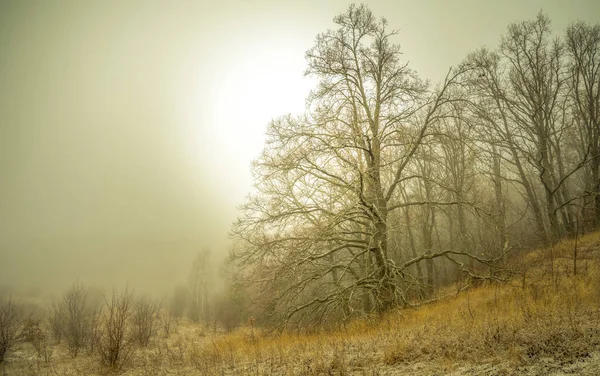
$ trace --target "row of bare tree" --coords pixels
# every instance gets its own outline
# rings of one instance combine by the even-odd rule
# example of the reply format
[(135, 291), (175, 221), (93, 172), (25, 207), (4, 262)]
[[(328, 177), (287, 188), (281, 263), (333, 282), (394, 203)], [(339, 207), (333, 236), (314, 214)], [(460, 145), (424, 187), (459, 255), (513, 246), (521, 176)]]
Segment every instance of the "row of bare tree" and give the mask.
[(338, 28), (321, 34), (306, 55), (308, 66), (306, 73), (320, 82), (309, 98), (305, 115), (280, 117), (269, 125), (266, 147), (253, 166), (257, 190), (245, 204), (232, 232), (237, 242), (234, 258), (238, 267), (238, 280), (252, 299), (256, 318), (270, 323), (299, 324), (342, 319), (435, 298), (436, 287), (460, 281), (503, 278), (502, 267), (505, 255), (511, 250), (554, 244), (559, 238), (600, 227), (600, 25), (573, 23), (562, 38), (552, 38), (549, 18), (540, 13), (535, 20), (510, 25), (498, 48), (476, 50), (450, 72), (434, 89), (404, 62), (385, 19), (377, 19), (365, 5), (353, 6), (334, 19)]
[(148, 345), (152, 337), (156, 335), (160, 326), (164, 327), (168, 336), (170, 319), (162, 316), (169, 315), (159, 309), (159, 305), (147, 296), (135, 297), (134, 293), (126, 289), (121, 292), (114, 291), (111, 296), (105, 298), (103, 302), (90, 300), (87, 289), (80, 283), (75, 283), (63, 296), (49, 307), (45, 316), (30, 314), (25, 311), (22, 306), (10, 299), (0, 298), (0, 363), (4, 358), (5, 354), (21, 341), (31, 342), (38, 353), (47, 352), (52, 340), (55, 344), (65, 343), (69, 355), (74, 358), (84, 351), (98, 356), (103, 363), (112, 368), (120, 368), (127, 363), (136, 347), (144, 347)]

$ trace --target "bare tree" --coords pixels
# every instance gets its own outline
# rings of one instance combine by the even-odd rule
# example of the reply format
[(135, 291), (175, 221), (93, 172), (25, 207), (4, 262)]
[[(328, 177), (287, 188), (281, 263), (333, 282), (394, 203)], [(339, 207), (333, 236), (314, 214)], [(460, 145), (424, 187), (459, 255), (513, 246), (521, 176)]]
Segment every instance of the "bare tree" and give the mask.
[(259, 192), (244, 205), (244, 215), (234, 227), (233, 234), (243, 242), (236, 256), (240, 263), (255, 266), (254, 275), (259, 275), (262, 283), (270, 283), (271, 298), (285, 321), (296, 314), (316, 320), (333, 311), (346, 317), (355, 313), (372, 311), (384, 312), (404, 299), (396, 281), (404, 275), (406, 268), (420, 261), (449, 255), (449, 251), (420, 256), (402, 265), (395, 265), (389, 248), (390, 217), (393, 212), (413, 203), (400, 202), (399, 188), (414, 176), (406, 172), (417, 151), (431, 136), (431, 126), (447, 116), (452, 103), (461, 99), (449, 94), (461, 71), (451, 70), (439, 88), (431, 91), (401, 59), (399, 47), (391, 42), (396, 33), (388, 30), (386, 19), (378, 19), (364, 6), (353, 6), (334, 19), (339, 28), (319, 35), (313, 48), (307, 52), (307, 73), (320, 79), (319, 87), (311, 94), (309, 114), (301, 117), (283, 117), (269, 124), (267, 147), (254, 166)]
[(4, 361), (6, 354), (12, 349), (19, 339), (21, 334), (23, 319), (23, 312), (21, 308), (12, 301), (12, 298), (8, 298), (0, 297), (0, 364)]
[(159, 310), (158, 315), (158, 322), (165, 336), (168, 338), (172, 331), (176, 331), (177, 325), (177, 320), (174, 315), (171, 306), (168, 304), (162, 304), (162, 306)]
[(473, 70), (468, 80), (473, 98), (475, 116), (484, 121), (490, 135), (486, 140), (492, 147), (495, 157), (512, 164), (506, 175), (506, 179), (519, 182), (523, 188), (536, 223), (545, 244), (552, 244), (561, 234), (574, 232), (574, 214), (571, 203), (579, 197), (573, 185), (573, 180), (579, 170), (587, 164), (591, 149), (586, 147), (578, 156), (568, 142), (573, 132), (573, 113), (570, 99), (573, 89), (569, 80), (569, 73), (564, 43), (558, 39), (551, 40), (550, 20), (540, 12), (535, 20), (510, 25), (498, 51), (481, 50), (469, 56), (465, 65)]
[(94, 354), (98, 347), (99, 342), (101, 338), (102, 330), (101, 324), (102, 316), (101, 307), (92, 309), (88, 321), (87, 344), (87, 350), (89, 354)]
[(600, 228), (600, 25), (589, 25), (582, 22), (578, 22), (569, 26), (566, 33), (566, 49), (570, 59), (570, 76), (572, 89), (571, 94), (574, 105), (574, 120), (577, 125), (579, 138), (577, 144), (585, 146), (577, 149), (583, 154), (579, 157), (584, 159), (585, 153), (589, 153), (589, 162), (586, 167), (585, 184), (586, 197), (591, 198), (594, 215), (595, 227)]
[(536, 170), (544, 191), (546, 212), (550, 228), (551, 239), (555, 240), (561, 233), (559, 214), (563, 215), (562, 222), (567, 231), (572, 232), (572, 216), (565, 204), (571, 199), (566, 182), (569, 176), (584, 164), (580, 163), (570, 168), (566, 166), (563, 151), (565, 133), (570, 125), (566, 118), (566, 102), (568, 90), (564, 60), (564, 45), (558, 40), (550, 41), (550, 20), (540, 13), (535, 21), (529, 21), (511, 25), (507, 35), (502, 38), (501, 53), (506, 59), (508, 67), (509, 96), (506, 101), (512, 121), (517, 125), (516, 130), (521, 140), (521, 147), (529, 162)]
[(61, 342), (65, 329), (65, 322), (66, 314), (64, 311), (64, 306), (61, 301), (54, 300), (48, 309), (48, 324), (51, 332), (56, 342), (59, 343)]
[[(465, 63), (472, 69), (466, 80), (472, 96), (473, 105), (471, 109), (473, 113), (472, 117), (479, 120), (479, 139), (491, 149), (492, 157), (504, 162), (506, 175), (505, 179), (519, 185), (531, 211), (538, 235), (544, 245), (549, 243), (550, 236), (545, 225), (544, 214), (535, 189), (535, 178), (528, 171), (527, 155), (523, 152), (517, 127), (511, 119), (509, 107), (509, 84), (506, 74), (507, 70), (501, 56), (498, 52), (482, 49), (469, 55)], [(496, 170), (496, 181), (501, 184), (500, 175)]]
[(28, 317), (24, 322), (21, 335), (22, 340), (31, 344), (39, 357), (47, 363), (50, 361), (52, 353), (52, 347), (49, 342), (47, 334), (41, 325), (41, 320), (32, 317)]
[(76, 357), (80, 351), (87, 343), (91, 320), (91, 311), (87, 303), (87, 293), (82, 283), (77, 282), (65, 293), (61, 303), (62, 307), (58, 308), (56, 314), (62, 315), (62, 318), (54, 317), (53, 319), (63, 323), (56, 325), (61, 325), (63, 332), (62, 336), (66, 339), (69, 353), (72, 357)]
[(106, 299), (102, 320), (102, 329), (100, 339), (98, 345), (98, 352), (103, 363), (112, 368), (121, 369), (129, 360), (134, 351), (130, 320), (134, 310), (134, 294), (126, 289), (121, 294), (114, 290), (110, 300)]
[(133, 333), (135, 339), (140, 346), (144, 347), (148, 346), (150, 340), (156, 333), (158, 317), (158, 305), (150, 298), (146, 296), (142, 296), (136, 300), (134, 304), (132, 317)]
[(280, 117), (269, 124), (266, 148), (252, 166), (258, 189), (247, 201), (231, 233), (238, 241), (234, 257), (240, 267), (240, 275), (254, 305), (273, 322), (286, 323), (319, 322), (384, 311), (395, 306), (414, 303), (415, 294), (423, 299), (435, 299), (435, 287), (454, 281), (449, 271), (466, 282), (499, 277), (503, 256), (514, 247), (551, 245), (561, 237), (573, 233), (582, 206), (600, 223), (600, 72), (600, 27), (577, 22), (569, 27), (565, 38), (552, 38), (550, 21), (542, 12), (533, 20), (510, 24), (497, 49), (481, 49), (469, 55), (457, 68), (451, 68), (442, 82), (433, 89), (403, 62), (399, 47), (393, 43), (397, 33), (388, 29), (385, 19), (376, 19), (366, 6), (352, 6), (334, 19), (337, 28), (320, 34), (307, 54), (307, 75), (318, 78), (318, 86), (308, 97), (306, 114)]

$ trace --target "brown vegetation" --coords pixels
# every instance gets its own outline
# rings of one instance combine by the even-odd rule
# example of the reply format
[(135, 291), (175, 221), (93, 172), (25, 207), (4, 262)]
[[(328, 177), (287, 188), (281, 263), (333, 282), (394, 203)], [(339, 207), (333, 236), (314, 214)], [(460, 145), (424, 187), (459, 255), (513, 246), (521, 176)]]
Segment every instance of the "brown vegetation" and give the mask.
[[(594, 233), (577, 240), (565, 240), (552, 248), (528, 252), (506, 261), (516, 273), (508, 283), (486, 283), (476, 288), (460, 290), (460, 285), (450, 286), (440, 292), (448, 297), (435, 302), (390, 312), (382, 317), (368, 317), (341, 324), (334, 328), (297, 331), (269, 332), (254, 327), (252, 323), (233, 332), (207, 335), (202, 325), (184, 320), (178, 333), (149, 342), (147, 347), (134, 346), (131, 335), (134, 301), (132, 293), (115, 294), (107, 303), (103, 317), (103, 336), (99, 352), (107, 365), (114, 358), (113, 367), (128, 375), (192, 374), (219, 375), (225, 374), (256, 375), (287, 374), (291, 375), (350, 374), (364, 375), (449, 373), (468, 374), (487, 371), (496, 374), (542, 374), (558, 370), (590, 374), (600, 363), (600, 311), (597, 303), (600, 298), (600, 233)], [(104, 374), (102, 363), (95, 355), (81, 355), (74, 359), (70, 358), (67, 343), (51, 345), (48, 358), (31, 341), (19, 343), (3, 367), (4, 372), (10, 374), (26, 374), (31, 367), (36, 367), (36, 374), (46, 375), (57, 374)], [(36, 337), (37, 329), (26, 330)], [(41, 325), (41, 331), (46, 333), (47, 325)]]
[(0, 297), (0, 363), (3, 362), (6, 355), (14, 346), (20, 335), (23, 316), (22, 309), (13, 302), (11, 298), (5, 299), (4, 297)]

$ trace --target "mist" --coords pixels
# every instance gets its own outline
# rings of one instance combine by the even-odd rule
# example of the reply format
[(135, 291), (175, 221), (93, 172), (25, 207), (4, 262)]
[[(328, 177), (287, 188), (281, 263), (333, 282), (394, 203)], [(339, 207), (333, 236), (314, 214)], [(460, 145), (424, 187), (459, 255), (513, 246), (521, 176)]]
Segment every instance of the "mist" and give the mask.
[[(210, 9), (199, 3), (121, 3), (41, 2), (3, 2), (0, 13), (0, 234), (0, 285), (51, 292), (66, 287), (76, 279), (95, 285), (134, 285), (141, 290), (164, 291), (186, 279), (192, 260), (201, 249), (209, 248), (223, 257), (228, 254), (228, 229), (250, 186), (249, 163), (262, 145), (260, 128), (270, 119), (263, 114), (261, 119), (246, 113), (248, 124), (236, 124), (215, 109), (219, 101), (243, 111), (232, 88), (221, 87), (237, 74), (223, 60), (239, 60), (232, 21), (224, 9)], [(258, 139), (253, 146), (243, 144)]]
[[(343, 2), (317, 6), (317, 2), (287, 5), (264, 2), (228, 2), (218, 7), (197, 2), (38, 2), (3, 2), (0, 17), (0, 285), (51, 290), (64, 287), (76, 278), (101, 285), (130, 283), (144, 289), (168, 289), (175, 283), (184, 281), (194, 255), (206, 247), (225, 257), (230, 246), (227, 234), (237, 208), (252, 188), (249, 165), (262, 149), (267, 121), (281, 114), (301, 111), (312, 82), (303, 76), (305, 51)], [(404, 49), (424, 76), (440, 80), (446, 65), (457, 62), (472, 45), (495, 42), (505, 20), (493, 21), (498, 12), (480, 13), (480, 5), (473, 3), (459, 18), (468, 20), (474, 12), (481, 15), (470, 27), (455, 28), (442, 6), (382, 3), (373, 3), (374, 10), (383, 14), (395, 11), (389, 18), (403, 25)], [(559, 12), (590, 16), (582, 2), (579, 8), (549, 8), (550, 17)], [(437, 27), (415, 36), (416, 25), (429, 19)], [(525, 9), (504, 6), (501, 18), (509, 19)], [(556, 25), (565, 24), (572, 14), (553, 18)], [(489, 27), (475, 36), (471, 30), (483, 23)], [(450, 32), (458, 43), (444, 48)], [(528, 4), (533, 13), (540, 4)]]
[(159, 18), (158, 9), (147, 10), (142, 18), (130, 18), (132, 10), (117, 4), (106, 7), (75, 2), (61, 5), (41, 2), (28, 5), (13, 3), (3, 5), (1, 28), (2, 48), (0, 96), (1, 104), (0, 166), (2, 185), (0, 196), (2, 245), (0, 283), (19, 286), (63, 287), (75, 278), (94, 284), (121, 284), (125, 282), (144, 288), (158, 288), (169, 280), (177, 280), (186, 263), (201, 246), (225, 247), (223, 229), (232, 218), (226, 200), (214, 179), (208, 179), (210, 168), (195, 155), (196, 130), (182, 119), (181, 98), (191, 90), (180, 63), (190, 45), (174, 43), (176, 22), (168, 17)]
[(0, 2), (0, 338), (0, 368), (9, 373), (31, 368), (35, 358), (39, 372), (57, 375), (84, 368), (93, 374), (184, 370), (202, 374), (288, 374), (389, 371), (409, 361), (421, 361), (438, 374), (437, 362), (469, 361), (474, 368), (492, 352), (508, 362), (507, 371), (554, 356), (561, 366), (583, 359), (590, 370), (598, 360), (597, 317), (600, 223), (600, 80), (600, 3), (596, 1), (395, 1), (373, 0), (361, 5), (343, 1), (228, 0), (215, 3), (200, 1), (9, 1)]

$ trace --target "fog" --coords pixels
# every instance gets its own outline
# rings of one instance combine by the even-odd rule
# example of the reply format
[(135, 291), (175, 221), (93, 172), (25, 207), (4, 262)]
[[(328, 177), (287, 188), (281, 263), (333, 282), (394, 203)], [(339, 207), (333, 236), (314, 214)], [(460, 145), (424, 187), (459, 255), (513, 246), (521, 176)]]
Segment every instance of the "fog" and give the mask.
[[(92, 286), (134, 286), (138, 290), (164, 293), (176, 284), (185, 282), (195, 255), (204, 248), (225, 258), (231, 246), (227, 233), (238, 214), (236, 209), (252, 189), (250, 164), (263, 147), (265, 127), (271, 118), (290, 112), (301, 112), (313, 82), (303, 77), (305, 51), (312, 46), (315, 36), (331, 26), (331, 18), (348, 6), (345, 1), (221, 1), (217, 3), (200, 1), (96, 1), (3, 1), (0, 5), (0, 286), (47, 295), (60, 291), (77, 279)], [(542, 7), (553, 22), (553, 29), (561, 33), (569, 22), (578, 19), (597, 23), (600, 4), (594, 0), (573, 2), (542, 1), (489, 3), (463, 0), (458, 6), (440, 0), (423, 4), (412, 1), (369, 1), (375, 15), (384, 15), (392, 26), (400, 25), (399, 41), (413, 68), (428, 79), (439, 81), (450, 65), (458, 63), (474, 46), (495, 45), (509, 22), (533, 17)]]

